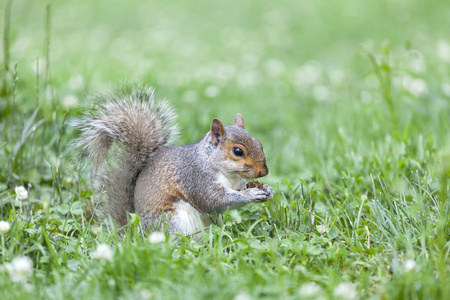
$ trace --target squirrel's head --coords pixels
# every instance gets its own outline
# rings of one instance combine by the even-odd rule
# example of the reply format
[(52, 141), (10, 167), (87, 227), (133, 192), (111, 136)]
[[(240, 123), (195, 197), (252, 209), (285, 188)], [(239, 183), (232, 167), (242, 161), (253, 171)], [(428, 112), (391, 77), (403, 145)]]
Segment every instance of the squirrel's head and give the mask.
[(222, 123), (217, 119), (212, 119), (211, 132), (211, 142), (214, 147), (220, 149), (222, 154), (222, 160), (221, 164), (225, 171), (229, 172), (236, 173), (241, 177), (251, 179), (266, 176), (269, 172), (261, 143), (248, 132), (244, 127), (244, 121), (242, 116), (238, 113), (235, 118), (233, 125), (224, 127)]

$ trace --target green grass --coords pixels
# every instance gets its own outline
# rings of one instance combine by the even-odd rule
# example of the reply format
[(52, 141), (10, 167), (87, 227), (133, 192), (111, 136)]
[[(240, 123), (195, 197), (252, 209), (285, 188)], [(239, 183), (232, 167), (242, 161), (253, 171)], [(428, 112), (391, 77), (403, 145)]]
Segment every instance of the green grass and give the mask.
[[(0, 116), (0, 219), (8, 222), (12, 228), (0, 238), (0, 299), (61, 299), (110, 298), (129, 299), (306, 299), (305, 283), (316, 282), (321, 290), (310, 299), (335, 299), (335, 287), (344, 282), (352, 283), (360, 299), (445, 299), (450, 292), (448, 177), (450, 173), (450, 124), (450, 23), (447, 1), (187, 1), (4, 1), (0, 5), (1, 21), (2, 42)], [(274, 200), (226, 213), (224, 226), (208, 228), (203, 245), (186, 238), (154, 244), (139, 228), (138, 218), (131, 218), (129, 235), (119, 240), (117, 230), (93, 215), (100, 192), (92, 190), (88, 175), (79, 171), (71, 160), (69, 143), (76, 135), (66, 124), (80, 113), (78, 106), (89, 92), (106, 90), (126, 79), (153, 85), (161, 98), (169, 99), (178, 113), (181, 132), (178, 144), (197, 142), (207, 131), (214, 116), (230, 125), (236, 112), (242, 112), (248, 130), (263, 142), (271, 174), (262, 180), (276, 189)], [(20, 255), (30, 257), (34, 268), (25, 282), (13, 282), (7, 265)], [(99, 244), (109, 244), (114, 253), (112, 261), (102, 262), (91, 257)], [(26, 186), (30, 197), (20, 203), (16, 199), (15, 186)]]

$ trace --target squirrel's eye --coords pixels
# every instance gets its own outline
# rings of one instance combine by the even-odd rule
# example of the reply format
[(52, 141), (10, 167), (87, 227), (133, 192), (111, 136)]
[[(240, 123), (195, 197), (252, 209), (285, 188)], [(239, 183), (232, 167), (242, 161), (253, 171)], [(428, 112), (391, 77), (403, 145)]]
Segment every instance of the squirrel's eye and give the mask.
[(242, 149), (238, 147), (234, 147), (233, 150), (233, 154), (238, 157), (242, 157), (244, 156), (244, 152), (243, 149)]

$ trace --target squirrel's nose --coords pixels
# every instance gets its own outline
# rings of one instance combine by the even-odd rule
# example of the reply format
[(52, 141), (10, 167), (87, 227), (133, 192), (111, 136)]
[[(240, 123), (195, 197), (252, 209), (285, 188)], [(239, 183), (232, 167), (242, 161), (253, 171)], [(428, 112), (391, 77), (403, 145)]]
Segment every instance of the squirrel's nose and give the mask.
[(268, 168), (265, 162), (264, 161), (263, 166), (261, 171), (259, 171), (258, 177), (262, 177), (267, 175), (269, 172)]

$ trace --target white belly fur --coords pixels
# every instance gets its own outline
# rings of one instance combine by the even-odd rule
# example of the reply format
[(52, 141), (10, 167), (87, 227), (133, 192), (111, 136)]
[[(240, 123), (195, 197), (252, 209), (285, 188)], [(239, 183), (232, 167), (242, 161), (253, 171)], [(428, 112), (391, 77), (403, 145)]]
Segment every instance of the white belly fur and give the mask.
[(201, 231), (206, 227), (213, 223), (213, 217), (208, 215), (203, 214), (196, 210), (192, 205), (185, 201), (179, 201), (174, 204), (174, 208), (176, 209), (176, 213), (172, 216), (171, 221), (177, 227), (181, 234), (185, 235), (189, 235), (200, 232), (199, 236), (196, 235), (197, 240), (201, 235)]
[[(199, 211), (186, 201), (181, 200), (173, 204), (176, 212), (171, 218), (172, 225), (177, 228), (179, 232), (185, 236), (195, 234), (195, 239), (198, 240), (201, 238), (203, 230), (215, 222), (222, 223), (222, 215), (213, 216), (200, 213)], [(226, 188), (236, 190), (242, 189), (245, 185), (246, 181), (238, 176), (231, 176), (227, 174), (219, 173), (217, 180), (218, 183)]]

